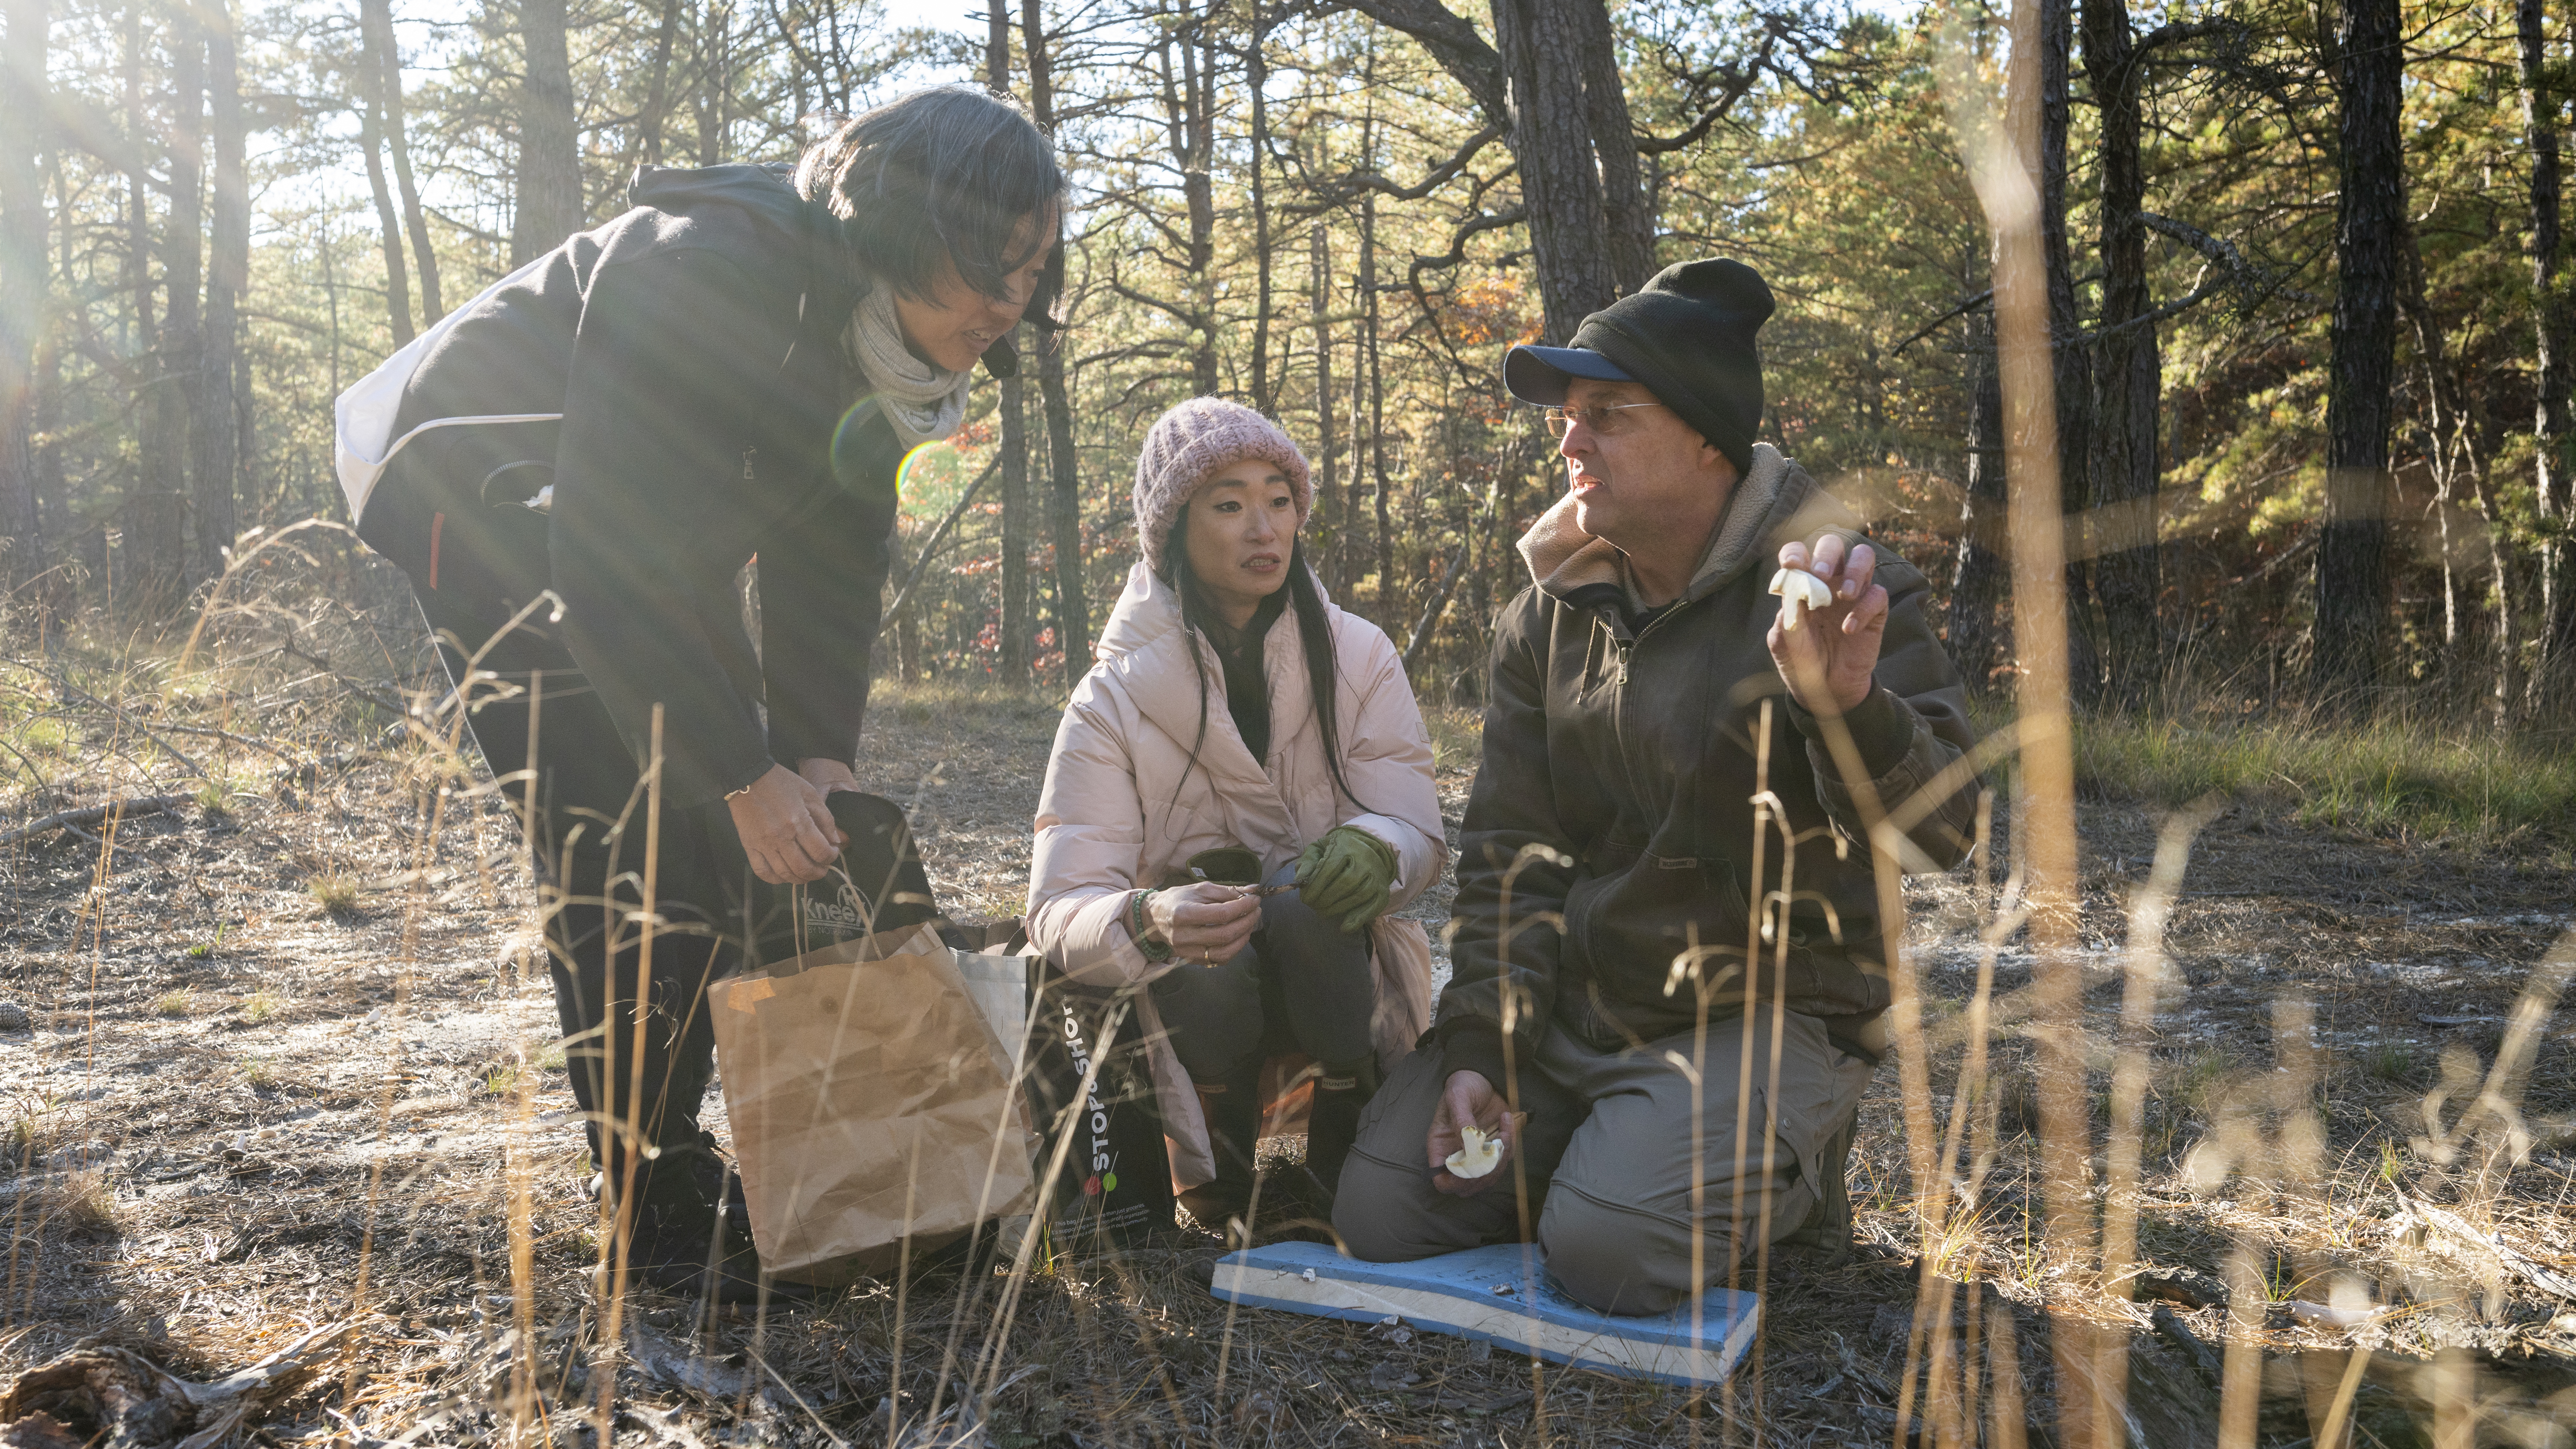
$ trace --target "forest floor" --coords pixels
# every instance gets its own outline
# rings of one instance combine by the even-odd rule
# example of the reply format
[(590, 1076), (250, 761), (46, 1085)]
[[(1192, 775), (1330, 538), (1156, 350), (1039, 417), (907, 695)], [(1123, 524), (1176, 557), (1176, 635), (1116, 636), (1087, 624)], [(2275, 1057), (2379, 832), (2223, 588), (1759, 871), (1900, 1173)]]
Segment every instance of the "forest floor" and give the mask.
[[(242, 1369), (316, 1326), (348, 1325), (310, 1383), (266, 1406), (262, 1443), (591, 1442), (606, 1389), (620, 1436), (641, 1444), (1447, 1444), (1888, 1443), (1928, 1401), (1914, 1379), (1926, 1319), (1966, 1331), (1928, 1412), (1941, 1416), (1963, 1355), (1994, 1444), (2027, 1420), (2045, 1443), (2084, 1327), (2129, 1345), (2131, 1438), (2167, 1449), (2217, 1444), (2227, 1315), (2207, 1281), (2237, 1273), (2241, 1354), (2260, 1354), (2259, 1442), (2310, 1443), (2341, 1388), (2363, 1436), (2390, 1449), (2477, 1419), (2476, 1442), (2567, 1446), (2576, 1426), (2576, 1045), (2563, 1004), (2576, 885), (2563, 843), (2502, 854), (2299, 829), (2262, 802), (2238, 802), (2203, 829), (2164, 934), (2170, 966), (2151, 978), (2135, 1231), (2165, 1302), (2120, 1301), (2033, 1225), (2038, 1095), (2031, 1083), (2030, 954), (2012, 939), (1993, 952), (1992, 1089), (1967, 1088), (1989, 1150), (1955, 1169), (1968, 1203), (1931, 1242), (1912, 1214), (1899, 1066), (1876, 1074), (1851, 1168), (1859, 1240), (1848, 1256), (1774, 1255), (1761, 1269), (1765, 1331), (1730, 1388), (1714, 1397), (1553, 1367), (1441, 1336), (1244, 1310), (1231, 1316), (1202, 1286), (1215, 1238), (1186, 1230), (1167, 1246), (1042, 1264), (995, 1342), (992, 1278), (863, 1285), (819, 1304), (713, 1317), (678, 1299), (636, 1297), (622, 1345), (607, 1343), (591, 1284), (598, 1243), (544, 975), (527, 953), (528, 897), (510, 818), (488, 794), (439, 793), (433, 752), (335, 693), (419, 682), (416, 650), (398, 667), (240, 670), (213, 686), (124, 662), (13, 661), (1, 721), (52, 783), (6, 801), (0, 828), (197, 776), (175, 808), (0, 846), (0, 1212), (13, 1228), (0, 1298), (0, 1383), (93, 1339), (205, 1381)], [(883, 690), (867, 736), (864, 781), (907, 806), (944, 905), (960, 919), (1018, 914), (1053, 706), (1027, 697), (923, 686)], [(2114, 1110), (2127, 912), (2154, 856), (2161, 815), (2126, 804), (2084, 804), (2086, 1034), (2096, 1140)], [(1964, 873), (1909, 884), (1930, 1034), (1929, 1107), (1951, 1110), (1992, 896)], [(1473, 718), (1435, 720), (1452, 831), (1473, 764)], [(534, 1233), (515, 1272), (509, 1223), (514, 1192)], [(1413, 908), (1438, 939), (1446, 888)]]

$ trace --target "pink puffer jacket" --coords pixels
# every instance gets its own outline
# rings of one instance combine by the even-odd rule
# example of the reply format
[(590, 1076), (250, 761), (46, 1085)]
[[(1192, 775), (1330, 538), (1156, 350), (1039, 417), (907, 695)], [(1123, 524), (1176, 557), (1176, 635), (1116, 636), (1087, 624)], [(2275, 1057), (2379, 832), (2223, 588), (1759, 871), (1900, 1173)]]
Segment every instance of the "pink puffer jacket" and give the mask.
[[(1325, 760), (1294, 611), (1284, 611), (1263, 642), (1274, 724), (1268, 761), (1254, 761), (1228, 713), (1220, 662), (1201, 636), (1184, 629), (1174, 590), (1138, 564), (1059, 726), (1041, 797), (1026, 923), (1033, 946), (1074, 979), (1104, 987), (1141, 983), (1176, 965), (1150, 962), (1131, 942), (1124, 914), (1130, 890), (1151, 885), (1199, 850), (1237, 844), (1260, 854), (1267, 872), (1293, 861), (1312, 840), (1337, 825), (1355, 825), (1391, 845), (1399, 863), (1390, 912), (1411, 903), (1441, 872), (1447, 860), (1428, 736), (1396, 650), (1381, 629), (1326, 602), (1338, 663), (1337, 722), (1345, 779), (1374, 813), (1337, 791)], [(1371, 927), (1378, 994), (1371, 1028), (1381, 1064), (1391, 1069), (1429, 1025), (1431, 956), (1421, 924), (1388, 915)], [(1207, 1131), (1187, 1075), (1165, 1041), (1151, 995), (1137, 993), (1178, 1189), (1213, 1178)], [(1207, 687), (1204, 737), (1195, 769), (1188, 766), (1202, 713), (1188, 649), (1200, 650)]]

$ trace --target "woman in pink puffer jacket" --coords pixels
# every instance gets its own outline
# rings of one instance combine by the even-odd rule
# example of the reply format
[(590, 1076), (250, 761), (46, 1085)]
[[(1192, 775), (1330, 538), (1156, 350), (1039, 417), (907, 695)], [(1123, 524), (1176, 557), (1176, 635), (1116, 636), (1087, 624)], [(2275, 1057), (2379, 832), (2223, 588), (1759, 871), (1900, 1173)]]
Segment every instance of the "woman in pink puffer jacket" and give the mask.
[[(1136, 987), (1180, 1197), (1204, 1226), (1219, 1230), (1249, 1202), (1261, 1064), (1277, 1052), (1303, 1052), (1318, 1064), (1306, 1166), (1329, 1194), (1381, 1071), (1405, 1054), (1429, 1024), (1430, 956), (1421, 924), (1392, 917), (1439, 876), (1446, 857), (1428, 737), (1396, 651), (1382, 630), (1326, 601), (1297, 540), (1312, 500), (1307, 462), (1278, 426), (1242, 405), (1201, 397), (1175, 407), (1153, 427), (1139, 455), (1134, 496), (1141, 557), (1059, 726), (1041, 798), (1027, 918), (1030, 941), (1071, 978), (1095, 985)], [(1267, 894), (1217, 882), (1228, 875), (1276, 888)]]

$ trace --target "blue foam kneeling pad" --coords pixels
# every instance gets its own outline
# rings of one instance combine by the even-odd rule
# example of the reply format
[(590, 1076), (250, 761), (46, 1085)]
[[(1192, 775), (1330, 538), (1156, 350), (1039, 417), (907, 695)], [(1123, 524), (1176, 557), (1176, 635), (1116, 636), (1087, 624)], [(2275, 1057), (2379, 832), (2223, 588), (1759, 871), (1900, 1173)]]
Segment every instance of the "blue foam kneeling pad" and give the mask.
[(1396, 1317), (1413, 1328), (1484, 1341), (1545, 1360), (1677, 1384), (1709, 1387), (1724, 1381), (1750, 1341), (1760, 1314), (1758, 1295), (1719, 1287), (1707, 1290), (1697, 1302), (1697, 1333), (1692, 1302), (1655, 1316), (1603, 1314), (1574, 1302), (1549, 1282), (1534, 1246), (1507, 1243), (1402, 1263), (1363, 1263), (1322, 1244), (1290, 1242), (1239, 1251), (1218, 1261), (1211, 1286), (1216, 1297), (1239, 1304), (1375, 1324)]

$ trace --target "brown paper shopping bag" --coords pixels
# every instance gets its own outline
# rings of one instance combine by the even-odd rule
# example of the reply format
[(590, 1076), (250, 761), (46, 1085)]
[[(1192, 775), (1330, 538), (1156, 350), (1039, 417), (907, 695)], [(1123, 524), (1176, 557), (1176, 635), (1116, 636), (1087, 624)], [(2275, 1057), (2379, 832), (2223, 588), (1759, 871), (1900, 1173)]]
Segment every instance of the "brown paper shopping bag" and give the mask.
[(908, 1239), (916, 1255), (954, 1240), (982, 1221), (1031, 1210), (1030, 1137), (1013, 1069), (1019, 1043), (1004, 1040), (976, 997), (997, 995), (979, 980), (972, 991), (954, 953), (926, 927), (836, 945), (711, 987), (709, 997), (734, 1148), (763, 1267), (781, 1278), (825, 1284), (892, 1268)]

